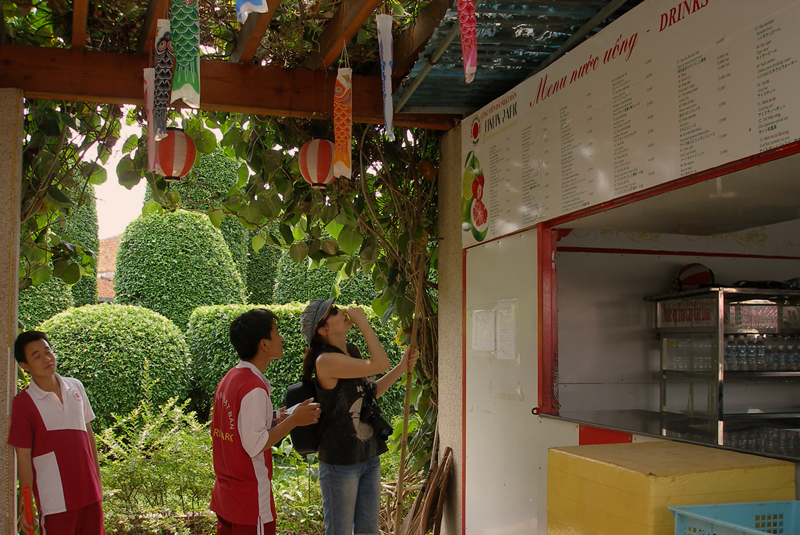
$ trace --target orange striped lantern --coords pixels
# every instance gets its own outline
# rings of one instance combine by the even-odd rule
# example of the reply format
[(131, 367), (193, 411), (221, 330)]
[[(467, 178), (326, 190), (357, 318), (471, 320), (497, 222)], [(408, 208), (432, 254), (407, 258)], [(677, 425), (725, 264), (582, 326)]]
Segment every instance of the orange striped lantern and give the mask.
[(158, 142), (158, 163), (166, 181), (177, 182), (190, 171), (196, 160), (196, 148), (192, 138), (181, 129), (177, 128), (168, 128), (166, 137)]
[(299, 167), (304, 179), (314, 188), (322, 189), (334, 179), (334, 154), (335, 148), (334, 144), (330, 141), (322, 139), (314, 139), (305, 143), (300, 150), (299, 157)]

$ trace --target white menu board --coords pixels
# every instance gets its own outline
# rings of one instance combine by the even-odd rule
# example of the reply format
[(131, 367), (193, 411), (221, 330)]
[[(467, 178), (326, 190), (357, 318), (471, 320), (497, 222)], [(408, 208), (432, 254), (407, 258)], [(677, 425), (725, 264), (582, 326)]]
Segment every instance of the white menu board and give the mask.
[(653, 0), (639, 5), (582, 45), (465, 120), (462, 139), (462, 246), (467, 246), (514, 232), (522, 228), (793, 142), (800, 138), (800, 98), (796, 97), (800, 76), (800, 0), (691, 0), (684, 2)]

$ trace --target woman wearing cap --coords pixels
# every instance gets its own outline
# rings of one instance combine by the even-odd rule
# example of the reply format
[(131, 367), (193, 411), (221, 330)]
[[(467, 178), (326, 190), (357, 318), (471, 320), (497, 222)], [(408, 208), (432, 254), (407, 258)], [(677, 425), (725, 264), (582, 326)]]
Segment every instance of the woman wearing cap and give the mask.
[[(301, 331), (309, 347), (304, 360), (304, 377), (309, 380), (316, 377), (317, 399), (321, 406), (319, 457), (319, 479), (323, 502), (323, 511), (326, 535), (379, 534), (380, 484), (380, 466), (379, 455), (387, 451), (385, 440), (380, 434), (383, 423), (373, 399), (379, 397), (407, 371), (414, 368), (418, 353), (409, 346), (400, 363), (377, 381), (373, 377), (390, 369), (390, 361), (368, 321), (363, 309), (356, 307), (341, 310), (332, 304), (334, 300), (311, 300), (301, 317)], [(346, 342), (347, 333), (352, 326), (357, 326), (365, 339), (369, 353), (368, 358), (364, 360), (355, 346)]]

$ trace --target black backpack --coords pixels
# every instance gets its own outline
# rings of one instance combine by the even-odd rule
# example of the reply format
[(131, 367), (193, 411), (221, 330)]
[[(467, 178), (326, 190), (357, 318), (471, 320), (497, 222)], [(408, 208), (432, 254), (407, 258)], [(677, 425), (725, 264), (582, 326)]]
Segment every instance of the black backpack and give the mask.
[[(318, 423), (306, 426), (300, 426), (296, 427), (290, 431), (293, 447), (296, 451), (302, 455), (307, 455), (316, 452), (318, 448), (320, 439), (320, 424)], [(304, 379), (288, 387), (285, 396), (284, 405), (289, 408), (308, 399), (317, 397), (316, 389), (314, 380), (306, 380)]]

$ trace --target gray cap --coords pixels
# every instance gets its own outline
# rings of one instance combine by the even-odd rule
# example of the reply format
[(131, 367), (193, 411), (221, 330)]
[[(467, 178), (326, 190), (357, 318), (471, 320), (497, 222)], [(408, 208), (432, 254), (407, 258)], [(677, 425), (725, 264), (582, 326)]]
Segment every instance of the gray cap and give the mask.
[(317, 299), (312, 300), (303, 312), (300, 319), (301, 323), (301, 333), (304, 337), (308, 346), (311, 347), (311, 342), (317, 330), (319, 323), (325, 316), (334, 302), (336, 297), (327, 300)]

